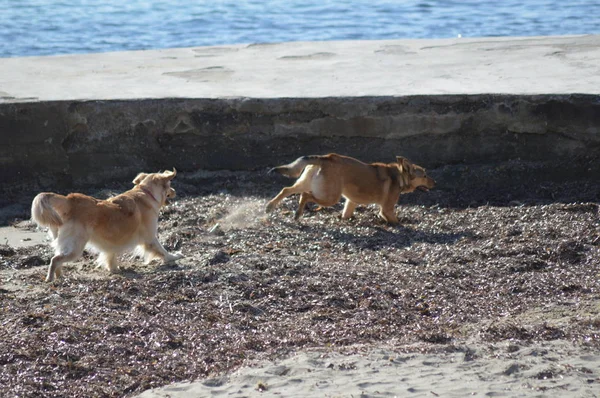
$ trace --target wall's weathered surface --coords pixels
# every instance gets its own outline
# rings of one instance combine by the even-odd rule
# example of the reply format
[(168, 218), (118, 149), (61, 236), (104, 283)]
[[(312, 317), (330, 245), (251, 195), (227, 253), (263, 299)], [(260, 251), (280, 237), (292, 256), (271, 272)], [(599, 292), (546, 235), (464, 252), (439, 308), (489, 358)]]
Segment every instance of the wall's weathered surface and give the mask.
[(470, 96), (431, 96), (298, 99), (180, 99), (115, 101), (13, 103), (0, 105), (0, 131), (4, 140), (0, 150), (0, 181), (4, 189), (71, 187), (102, 184), (111, 181), (128, 179), (137, 172), (175, 167), (180, 170), (213, 169), (247, 170), (264, 168), (289, 161), (302, 154), (336, 152), (352, 155), (368, 161), (392, 161), (395, 155), (404, 155), (429, 168), (456, 163), (481, 163), (516, 159), (542, 161), (574, 159), (600, 159), (600, 95), (542, 95), (536, 96), (474, 95)]

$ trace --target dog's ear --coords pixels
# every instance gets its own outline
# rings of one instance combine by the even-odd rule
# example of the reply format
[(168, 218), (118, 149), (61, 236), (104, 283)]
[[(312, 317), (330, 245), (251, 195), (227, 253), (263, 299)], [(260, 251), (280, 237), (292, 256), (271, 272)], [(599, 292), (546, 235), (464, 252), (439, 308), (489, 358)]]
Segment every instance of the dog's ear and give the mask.
[(397, 159), (398, 167), (401, 173), (408, 172), (406, 173), (412, 174), (412, 166), (411, 162), (407, 159), (401, 156), (397, 156)]
[(177, 172), (175, 168), (173, 168), (173, 171), (168, 171), (168, 170), (162, 173), (163, 177), (169, 180), (171, 180), (176, 176)]
[(139, 173), (135, 178), (133, 181), (133, 184), (136, 185), (140, 184), (148, 175), (147, 173)]

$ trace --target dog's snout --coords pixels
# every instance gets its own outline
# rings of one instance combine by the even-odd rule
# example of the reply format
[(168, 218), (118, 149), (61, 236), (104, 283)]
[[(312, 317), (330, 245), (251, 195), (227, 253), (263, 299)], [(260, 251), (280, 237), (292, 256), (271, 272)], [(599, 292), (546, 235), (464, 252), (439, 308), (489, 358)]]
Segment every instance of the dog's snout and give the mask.
[(170, 188), (167, 195), (168, 198), (174, 198), (176, 195), (176, 191), (172, 188)]

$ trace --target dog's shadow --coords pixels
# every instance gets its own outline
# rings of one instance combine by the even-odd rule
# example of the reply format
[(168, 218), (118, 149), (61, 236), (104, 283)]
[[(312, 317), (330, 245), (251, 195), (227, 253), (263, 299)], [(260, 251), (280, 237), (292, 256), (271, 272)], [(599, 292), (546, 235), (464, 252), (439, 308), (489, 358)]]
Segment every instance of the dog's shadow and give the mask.
[(141, 271), (140, 268), (134, 265), (121, 266), (118, 274), (123, 277), (129, 279), (140, 279), (145, 277), (149, 273), (153, 274), (158, 273), (163, 273), (183, 271), (191, 267), (184, 265), (180, 264), (178, 260), (167, 263), (159, 263), (152, 267), (153, 263), (148, 266), (149, 271)]
[(415, 243), (443, 244), (444, 245), (453, 244), (464, 238), (473, 238), (471, 232), (428, 232), (402, 225), (392, 226), (384, 225), (371, 227), (376, 231), (369, 235), (360, 235), (342, 230), (332, 230), (319, 225), (313, 225), (305, 224), (295, 226), (301, 230), (324, 234), (324, 233), (333, 240), (344, 243), (360, 250), (366, 249), (371, 250), (377, 250), (395, 248), (397, 249), (409, 247)]

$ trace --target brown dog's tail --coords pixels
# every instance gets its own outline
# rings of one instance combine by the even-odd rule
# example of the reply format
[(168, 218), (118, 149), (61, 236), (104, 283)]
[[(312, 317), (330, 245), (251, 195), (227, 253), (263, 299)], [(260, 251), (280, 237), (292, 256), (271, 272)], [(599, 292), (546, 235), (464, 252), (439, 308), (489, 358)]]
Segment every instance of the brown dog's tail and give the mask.
[(293, 162), (289, 164), (276, 167), (272, 168), (269, 172), (270, 173), (275, 171), (285, 176), (293, 178), (298, 178), (301, 174), (306, 166), (311, 165), (321, 165), (322, 161), (324, 160), (324, 156), (318, 155), (310, 155), (308, 156), (304, 156), (297, 159)]
[(31, 210), (31, 219), (40, 226), (44, 226), (52, 228), (60, 227), (64, 222), (56, 209), (57, 206), (61, 210), (67, 210), (68, 202), (66, 197), (52, 193), (40, 193), (33, 199)]

